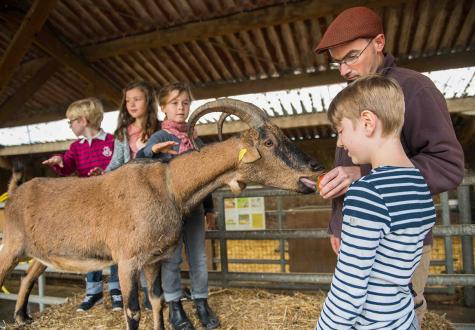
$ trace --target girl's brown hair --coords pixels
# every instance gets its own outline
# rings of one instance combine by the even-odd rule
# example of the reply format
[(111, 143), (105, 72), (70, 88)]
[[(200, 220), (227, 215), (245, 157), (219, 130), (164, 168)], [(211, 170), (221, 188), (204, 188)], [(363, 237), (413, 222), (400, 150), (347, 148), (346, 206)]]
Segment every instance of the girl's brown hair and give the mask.
[(156, 90), (150, 83), (143, 81), (136, 81), (130, 83), (124, 87), (123, 91), (121, 104), (119, 110), (118, 123), (117, 128), (114, 133), (114, 136), (122, 142), (124, 139), (124, 133), (129, 125), (136, 120), (128, 113), (126, 105), (126, 95), (127, 91), (137, 88), (144, 93), (146, 106), (146, 118), (143, 123), (141, 139), (146, 142), (153, 133), (160, 129), (160, 123), (157, 116), (156, 97)]

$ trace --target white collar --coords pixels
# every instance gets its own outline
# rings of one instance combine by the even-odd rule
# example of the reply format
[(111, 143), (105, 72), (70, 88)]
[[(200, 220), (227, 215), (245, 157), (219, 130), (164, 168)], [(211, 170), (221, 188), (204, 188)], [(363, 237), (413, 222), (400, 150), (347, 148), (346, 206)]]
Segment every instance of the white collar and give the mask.
[(87, 141), (89, 146), (91, 146), (93, 138), (94, 139), (99, 139), (105, 141), (107, 137), (107, 134), (102, 130), (104, 129), (100, 129), (98, 133), (93, 137), (92, 138), (82, 137), (80, 141), (78, 142), (82, 144), (83, 143), (86, 141)]

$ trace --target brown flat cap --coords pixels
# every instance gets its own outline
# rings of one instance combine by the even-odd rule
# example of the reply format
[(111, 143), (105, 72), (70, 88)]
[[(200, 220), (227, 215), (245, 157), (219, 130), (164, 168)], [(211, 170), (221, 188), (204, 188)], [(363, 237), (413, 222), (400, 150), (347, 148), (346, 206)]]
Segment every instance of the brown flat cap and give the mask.
[(330, 25), (325, 32), (319, 43), (315, 49), (315, 53), (320, 53), (328, 49), (359, 38), (371, 38), (383, 33), (384, 33), (381, 18), (373, 11), (366, 7), (352, 7), (341, 12)]

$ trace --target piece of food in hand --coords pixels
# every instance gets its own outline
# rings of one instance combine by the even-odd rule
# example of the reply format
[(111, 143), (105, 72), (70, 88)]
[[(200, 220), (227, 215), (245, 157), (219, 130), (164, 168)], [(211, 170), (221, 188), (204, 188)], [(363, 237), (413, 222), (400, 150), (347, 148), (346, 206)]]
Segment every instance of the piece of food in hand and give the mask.
[(316, 182), (318, 190), (320, 191), (321, 189), (321, 180), (324, 178), (325, 174), (326, 173), (322, 174), (319, 176), (318, 177), (317, 182)]

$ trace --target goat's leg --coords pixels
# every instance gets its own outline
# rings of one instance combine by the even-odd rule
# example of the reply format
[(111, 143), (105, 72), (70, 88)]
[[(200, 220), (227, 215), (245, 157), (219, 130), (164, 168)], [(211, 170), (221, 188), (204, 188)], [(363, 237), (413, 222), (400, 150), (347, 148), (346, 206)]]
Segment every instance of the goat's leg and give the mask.
[(119, 281), (122, 293), (124, 305), (124, 312), (127, 324), (127, 330), (134, 330), (138, 329), (140, 318), (140, 309), (138, 297), (138, 289), (139, 269), (134, 262), (128, 261), (119, 261), (118, 266)]
[(4, 244), (0, 244), (0, 288), (1, 288), (8, 273), (16, 266), (23, 255), (23, 250), (21, 244), (15, 242), (17, 241), (10, 241), (9, 243), (5, 242)]
[(15, 308), (14, 317), (16, 322), (21, 325), (27, 323), (31, 323), (32, 319), (28, 314), (27, 309), (29, 296), (36, 280), (44, 272), (47, 267), (37, 260), (34, 260), (28, 269), (26, 276), (22, 278), (17, 300)]
[(160, 270), (161, 262), (156, 263), (147, 265), (143, 268), (144, 273), (147, 283), (149, 300), (150, 300), (152, 307), (153, 319), (154, 325), (153, 330), (163, 330), (165, 329), (163, 317), (163, 312), (164, 302), (160, 297), (162, 293)]

